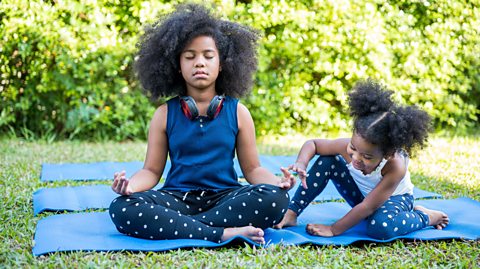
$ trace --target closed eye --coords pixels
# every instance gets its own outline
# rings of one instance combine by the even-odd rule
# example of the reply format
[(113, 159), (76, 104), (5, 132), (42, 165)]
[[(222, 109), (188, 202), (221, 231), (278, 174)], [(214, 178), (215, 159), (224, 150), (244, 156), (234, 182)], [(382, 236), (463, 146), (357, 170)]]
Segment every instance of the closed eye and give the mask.
[(356, 151), (355, 147), (351, 144), (349, 145), (351, 150)]
[(207, 53), (203, 56), (207, 59), (211, 59), (215, 57), (215, 55), (214, 54), (209, 52), (210, 53)]

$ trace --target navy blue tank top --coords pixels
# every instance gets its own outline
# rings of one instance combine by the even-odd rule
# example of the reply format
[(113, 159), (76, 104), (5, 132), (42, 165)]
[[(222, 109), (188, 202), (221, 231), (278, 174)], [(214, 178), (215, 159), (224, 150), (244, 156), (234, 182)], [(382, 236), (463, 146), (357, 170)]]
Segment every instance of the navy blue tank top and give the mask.
[(167, 176), (166, 181), (162, 189), (181, 191), (202, 190), (219, 190), (241, 186), (238, 180), (233, 161), (235, 154), (236, 138), (238, 133), (237, 110), (238, 100), (227, 96), (223, 104), (223, 108), (215, 119), (211, 120), (206, 116), (201, 116), (193, 120), (188, 119), (182, 112), (179, 97), (173, 98), (167, 101), (168, 108), (167, 119), (167, 131), (171, 168)]

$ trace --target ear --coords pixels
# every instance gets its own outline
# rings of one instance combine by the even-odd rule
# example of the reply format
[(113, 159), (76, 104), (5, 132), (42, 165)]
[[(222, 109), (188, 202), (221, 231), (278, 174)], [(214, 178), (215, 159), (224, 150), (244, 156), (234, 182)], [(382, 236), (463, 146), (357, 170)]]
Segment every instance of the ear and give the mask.
[(391, 150), (391, 151), (385, 153), (384, 158), (386, 159), (390, 159), (395, 157), (396, 150), (395, 152), (395, 150)]

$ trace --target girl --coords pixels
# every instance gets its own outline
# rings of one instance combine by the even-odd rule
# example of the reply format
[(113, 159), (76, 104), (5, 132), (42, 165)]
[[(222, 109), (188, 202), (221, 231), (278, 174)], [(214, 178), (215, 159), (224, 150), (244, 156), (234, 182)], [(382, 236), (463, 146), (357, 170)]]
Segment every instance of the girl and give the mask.
[[(264, 229), (278, 223), (288, 208), (289, 197), (287, 191), (294, 183), (294, 177), (283, 167), (283, 178), (279, 178), (260, 166), (257, 154), (253, 121), (249, 112), (235, 97), (243, 96), (251, 89), (253, 73), (257, 67), (256, 50), (257, 34), (244, 26), (215, 18), (202, 6), (190, 4), (178, 6), (176, 10), (147, 29), (140, 43), (135, 69), (142, 85), (153, 98), (178, 95), (157, 109), (150, 124), (146, 157), (144, 167), (129, 179), (125, 178), (125, 172), (115, 173), (112, 189), (122, 195), (111, 203), (109, 211), (112, 220), (119, 232), (132, 236), (149, 239), (198, 239), (221, 242), (238, 235), (244, 236), (258, 243), (264, 243)], [(236, 153), (246, 180), (252, 185), (245, 186), (238, 183), (233, 163)], [(151, 190), (160, 180), (168, 155), (172, 165), (162, 189)]]
[[(288, 168), (298, 173), (303, 185), (296, 192), (282, 221), (276, 228), (295, 225), (298, 217), (306, 207), (325, 187), (328, 180), (332, 180), (338, 191), (352, 208), (346, 215), (332, 225), (316, 224), (308, 224), (306, 229), (309, 234), (328, 237), (341, 234), (361, 221), (367, 219), (367, 235), (379, 239), (387, 239), (421, 229), (429, 225), (442, 230), (450, 221), (445, 213), (424, 208), (420, 206), (413, 206), (413, 187), (408, 169), (409, 155), (414, 147), (423, 146), (427, 139), (430, 119), (427, 113), (413, 106), (397, 106), (391, 99), (392, 92), (372, 80), (356, 83), (349, 95), (350, 114), (354, 121), (352, 137), (332, 140), (322, 139), (309, 140), (302, 147), (295, 163)], [(320, 154), (307, 174), (304, 169), (315, 154)]]

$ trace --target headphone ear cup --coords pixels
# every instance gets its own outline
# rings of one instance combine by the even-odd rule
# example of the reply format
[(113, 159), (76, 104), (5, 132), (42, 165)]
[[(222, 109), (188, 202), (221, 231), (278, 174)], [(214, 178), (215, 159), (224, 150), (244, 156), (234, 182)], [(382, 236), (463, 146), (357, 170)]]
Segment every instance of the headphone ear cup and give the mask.
[(187, 118), (191, 120), (197, 118), (199, 114), (198, 111), (195, 101), (192, 97), (188, 96), (181, 96), (180, 99), (181, 107), (184, 114)]
[(210, 104), (207, 111), (207, 116), (212, 120), (216, 118), (220, 112), (223, 106), (223, 104), (225, 97), (223, 96), (215, 96), (210, 103)]

